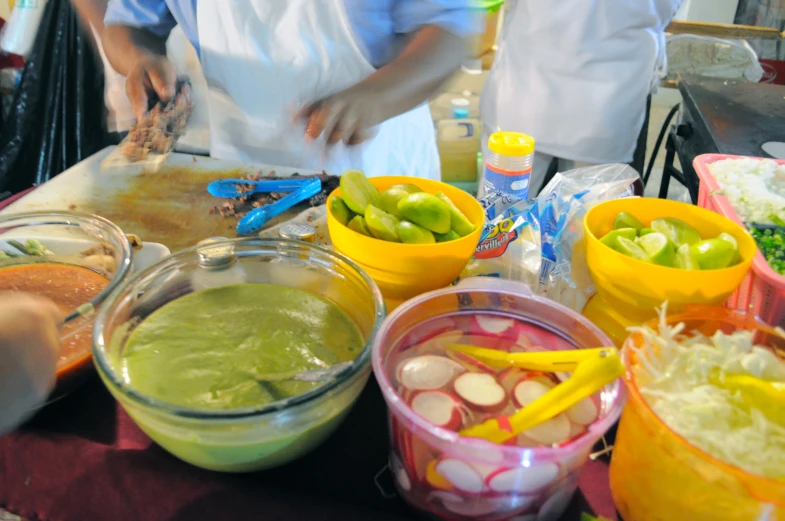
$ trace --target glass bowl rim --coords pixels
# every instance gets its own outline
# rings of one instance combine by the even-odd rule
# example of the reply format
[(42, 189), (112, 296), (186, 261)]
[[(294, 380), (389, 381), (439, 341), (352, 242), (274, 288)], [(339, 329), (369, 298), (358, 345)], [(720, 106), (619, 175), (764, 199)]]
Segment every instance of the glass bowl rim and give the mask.
[[(119, 240), (120, 246), (121, 260), (105, 288), (92, 299), (72, 312), (65, 318), (64, 323), (68, 323), (80, 317), (89, 315), (101, 306), (121, 283), (126, 279), (131, 269), (133, 253), (131, 245), (127, 235), (116, 224), (98, 215), (67, 211), (54, 211), (50, 212), (29, 212), (10, 214), (0, 216), (0, 233), (13, 229), (34, 226), (79, 226), (83, 224), (94, 225), (116, 236)], [(29, 221), (33, 222), (23, 222), (14, 227), (14, 221)]]

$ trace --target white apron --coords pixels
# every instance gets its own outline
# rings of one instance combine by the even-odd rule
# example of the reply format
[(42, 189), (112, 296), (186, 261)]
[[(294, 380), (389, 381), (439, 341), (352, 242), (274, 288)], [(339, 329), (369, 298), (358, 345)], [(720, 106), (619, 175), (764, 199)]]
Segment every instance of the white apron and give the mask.
[(591, 163), (630, 162), (645, 115), (645, 101), (657, 80), (657, 74), (664, 64), (665, 48), (663, 31), (682, 0), (514, 0), (508, 5), (496, 58), (482, 96), (483, 140), (487, 144), (487, 136), (498, 128), (530, 134), (535, 138), (537, 151), (569, 160)]
[(339, 174), (349, 168), (362, 169), (368, 176), (403, 175), (440, 179), (439, 164), (432, 119), (427, 103), (380, 125), (376, 137), (360, 145), (349, 147), (339, 144), (325, 149), (323, 140), (306, 145), (304, 123), (292, 124), (292, 116), (297, 109), (356, 84), (375, 71), (358, 47), (347, 18), (343, 0), (200, 0), (196, 6), (201, 61), (209, 89), (211, 133), (211, 155), (215, 157), (307, 169), (323, 169), (332, 174)]

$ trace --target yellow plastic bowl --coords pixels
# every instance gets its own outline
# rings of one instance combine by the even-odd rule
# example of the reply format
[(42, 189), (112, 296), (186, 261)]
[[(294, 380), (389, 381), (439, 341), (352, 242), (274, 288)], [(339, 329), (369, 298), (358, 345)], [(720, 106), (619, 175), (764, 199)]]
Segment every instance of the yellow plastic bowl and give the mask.
[[(625, 521), (736, 521), (785, 520), (785, 482), (756, 475), (715, 458), (676, 433), (657, 416), (641, 393), (636, 376), (641, 360), (633, 349), (643, 347), (643, 337), (635, 332), (625, 343), (623, 359), (627, 368), (625, 382), (629, 393), (616, 436), (610, 468), (610, 485), (615, 504)], [(685, 323), (684, 333), (698, 331), (709, 337), (719, 330), (729, 334), (741, 329), (753, 332), (755, 344), (766, 346), (780, 359), (785, 358), (785, 336), (750, 315), (722, 308), (697, 306), (677, 315), (669, 315), (667, 323), (672, 326)], [(657, 321), (648, 324), (656, 328)]]
[(330, 211), (330, 199), (341, 196), (340, 188), (333, 191), (328, 200), (327, 208), (328, 228), (335, 249), (358, 263), (374, 280), (380, 288), (390, 310), (405, 301), (420, 294), (447, 286), (455, 280), (471, 258), (478, 244), (484, 223), (484, 212), (480, 204), (469, 194), (447, 184), (430, 180), (401, 176), (370, 177), (370, 182), (381, 192), (397, 184), (412, 184), (431, 194), (442, 192), (458, 207), (476, 228), (470, 235), (454, 241), (428, 245), (418, 245), (387, 242), (362, 235), (341, 224)]
[[(587, 306), (583, 313), (619, 343), (626, 337), (625, 326), (640, 324), (655, 317), (655, 308), (668, 301), (668, 311), (681, 312), (687, 304), (721, 305), (741, 283), (748, 271), (756, 250), (754, 239), (741, 226), (718, 214), (693, 205), (667, 200), (648, 198), (624, 198), (601, 203), (587, 212), (584, 221), (586, 239), (587, 264), (598, 293)], [(741, 261), (736, 265), (725, 269), (698, 271), (683, 270), (655, 265), (632, 259), (602, 244), (599, 239), (612, 229), (614, 219), (621, 212), (628, 212), (645, 225), (660, 217), (675, 217), (694, 227), (703, 238), (713, 238), (724, 232), (733, 236), (738, 242)]]

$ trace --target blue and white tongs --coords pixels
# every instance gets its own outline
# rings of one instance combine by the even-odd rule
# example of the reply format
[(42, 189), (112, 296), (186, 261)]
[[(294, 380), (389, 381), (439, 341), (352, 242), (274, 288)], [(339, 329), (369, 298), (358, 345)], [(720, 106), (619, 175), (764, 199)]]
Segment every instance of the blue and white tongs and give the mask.
[(319, 193), (322, 189), (320, 179), (315, 178), (307, 179), (265, 180), (254, 181), (250, 180), (230, 179), (214, 181), (208, 185), (208, 191), (211, 195), (222, 198), (237, 198), (249, 196), (256, 193), (290, 192), (289, 194), (273, 203), (250, 211), (238, 222), (237, 231), (240, 235), (252, 234), (258, 231), (273, 218), (300, 203)]

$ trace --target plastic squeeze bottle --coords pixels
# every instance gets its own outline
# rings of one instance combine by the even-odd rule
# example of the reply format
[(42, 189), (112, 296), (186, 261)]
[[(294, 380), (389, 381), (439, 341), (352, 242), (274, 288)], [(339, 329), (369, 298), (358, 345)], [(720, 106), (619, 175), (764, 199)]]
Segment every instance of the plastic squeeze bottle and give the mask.
[(488, 140), (488, 148), (485, 158), (485, 164), (483, 180), (483, 195), (499, 191), (523, 199), (527, 199), (529, 195), (529, 182), (532, 168), (535, 146), (534, 138), (526, 134), (515, 132), (500, 131), (492, 134)]

